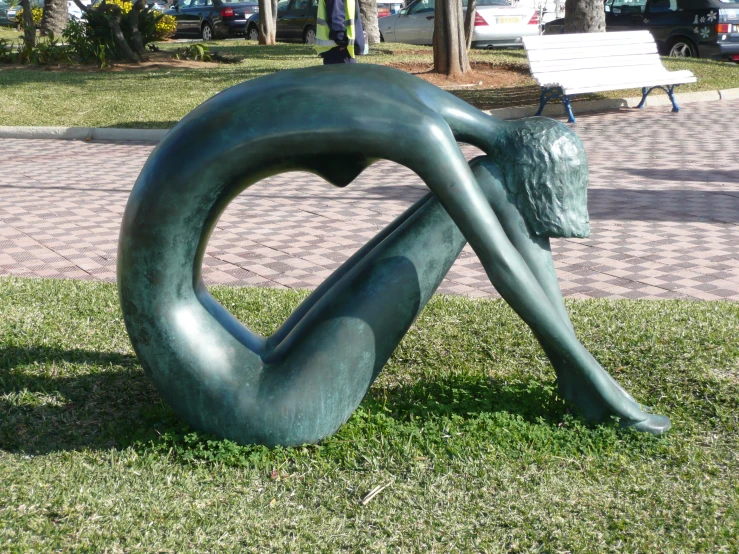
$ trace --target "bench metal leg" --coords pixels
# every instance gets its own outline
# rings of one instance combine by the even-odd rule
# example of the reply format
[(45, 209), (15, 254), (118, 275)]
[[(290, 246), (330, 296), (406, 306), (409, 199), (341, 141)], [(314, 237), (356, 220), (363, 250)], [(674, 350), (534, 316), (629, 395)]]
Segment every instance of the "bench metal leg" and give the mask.
[(542, 113), (544, 108), (548, 101), (552, 98), (551, 93), (555, 90), (550, 88), (543, 88), (540, 97), (540, 104), (538, 110), (534, 116), (540, 116)]
[(566, 110), (566, 112), (568, 116), (568, 122), (570, 123), (574, 123), (577, 121), (576, 120), (573, 114), (571, 107), (570, 97), (566, 95), (562, 97), (562, 102)]
[(642, 98), (640, 102), (637, 107), (641, 109), (644, 108), (648, 94), (652, 92), (653, 90), (658, 89), (664, 90), (668, 95), (672, 103), (673, 107), (672, 112), (679, 112), (680, 110), (675, 98), (674, 94), (674, 90), (677, 85), (672, 85), (670, 86), (657, 86), (649, 88), (645, 87), (642, 90)]
[(638, 107), (636, 108), (643, 109), (646, 103), (647, 96), (652, 89), (648, 89), (647, 87), (643, 87), (642, 90), (642, 98), (640, 102), (637, 106)]
[(673, 105), (672, 113), (673, 112), (678, 112), (681, 110), (680, 109), (676, 101), (674, 94), (674, 89), (676, 85), (675, 85), (668, 87), (667, 93)]
[(539, 117), (542, 113), (545, 106), (550, 100), (557, 99), (561, 100), (565, 108), (569, 123), (574, 123), (576, 122), (571, 108), (570, 97), (564, 94), (562, 89), (558, 87), (546, 87), (542, 89), (539, 108), (535, 115)]

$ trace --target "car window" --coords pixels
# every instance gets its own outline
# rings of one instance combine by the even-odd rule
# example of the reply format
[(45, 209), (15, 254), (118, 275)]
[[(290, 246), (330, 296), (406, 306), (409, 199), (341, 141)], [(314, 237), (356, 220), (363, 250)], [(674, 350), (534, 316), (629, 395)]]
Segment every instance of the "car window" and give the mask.
[(409, 15), (414, 14), (434, 11), (435, 0), (419, 0), (410, 8), (408, 13)]
[(187, 8), (192, 7), (192, 1), (194, 0), (179, 0), (181, 1), (177, 2), (177, 6), (179, 6), (179, 8)]
[(645, 12), (646, 0), (614, 0), (606, 6), (613, 14), (640, 14)]
[[(511, 3), (506, 0), (477, 0), (477, 6), (511, 6)], [(466, 7), (468, 3), (468, 0), (462, 0), (463, 7)]]
[(213, 4), (212, 0), (206, 0), (206, 1), (205, 5), (212, 8)]
[(293, 6), (293, 9), (300, 11), (304, 10), (308, 8), (310, 4), (309, 0), (296, 0)]
[(191, 7), (204, 7), (206, 4), (206, 0), (192, 0)]
[(650, 0), (648, 6), (648, 11), (651, 13), (659, 13), (674, 12), (678, 11), (677, 0)]

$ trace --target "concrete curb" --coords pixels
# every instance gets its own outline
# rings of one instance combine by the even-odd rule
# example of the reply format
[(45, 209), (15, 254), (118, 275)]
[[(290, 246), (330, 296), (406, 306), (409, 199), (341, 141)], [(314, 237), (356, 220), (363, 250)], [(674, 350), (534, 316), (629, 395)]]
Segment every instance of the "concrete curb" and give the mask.
[(92, 140), (125, 141), (135, 141), (158, 142), (165, 136), (169, 129), (138, 129), (116, 128), (68, 127), (32, 127), (10, 126), (0, 126), (0, 138), (31, 139)]
[[(169, 129), (142, 129), (75, 127), (40, 127), (0, 126), (0, 138), (17, 139), (41, 139), (130, 141), (159, 142), (167, 133)], [(637, 106), (642, 97), (628, 97), (616, 99), (604, 99), (572, 103), (575, 117), (582, 114), (624, 108), (632, 108)], [(678, 105), (699, 102), (739, 99), (739, 88), (722, 90), (676, 93)], [(534, 116), (539, 107), (535, 105), (484, 110), (484, 112), (502, 119), (515, 119)], [(666, 94), (661, 94), (657, 91), (648, 97), (647, 106), (668, 106), (672, 104)], [(563, 115), (564, 109), (559, 103), (545, 106), (543, 116), (558, 117)]]

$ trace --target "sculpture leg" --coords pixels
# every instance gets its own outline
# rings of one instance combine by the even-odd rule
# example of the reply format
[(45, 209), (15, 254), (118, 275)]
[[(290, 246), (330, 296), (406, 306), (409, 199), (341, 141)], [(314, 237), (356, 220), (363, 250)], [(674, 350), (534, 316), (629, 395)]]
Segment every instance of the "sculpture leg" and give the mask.
[[(515, 203), (508, 198), (499, 169), (486, 158), (479, 158), (471, 163), (474, 175), (490, 203), (507, 237), (524, 260), (546, 295), (552, 307), (557, 313), (562, 324), (574, 335), (574, 331), (564, 304), (554, 267), (548, 238), (534, 235), (530, 230)], [(637, 403), (599, 364), (590, 370), (600, 374), (601, 387), (594, 387), (588, 376), (577, 369), (567, 357), (562, 355), (548, 343), (545, 337), (535, 331), (536, 335), (557, 373), (559, 390), (562, 397), (574, 404), (589, 419), (600, 420), (614, 413), (610, 404), (603, 398), (604, 394), (620, 396), (628, 402)], [(638, 429), (654, 432), (662, 432), (669, 428), (669, 420), (660, 416), (652, 416), (635, 424)], [(634, 424), (632, 419), (625, 424)]]
[[(435, 193), (476, 252), (492, 283), (503, 297), (550, 350), (565, 362), (559, 366), (570, 368), (571, 380), (583, 384), (579, 387), (585, 390), (588, 401), (585, 407), (588, 414), (600, 417), (607, 414), (619, 417), (623, 425), (651, 433), (661, 433), (669, 428), (669, 418), (647, 413), (624, 391), (581, 344), (550, 299), (525, 260), (511, 242), (460, 153), (454, 153), (442, 140), (422, 141), (428, 164), (420, 174), (431, 190)], [(440, 124), (430, 135), (440, 137), (451, 132)]]

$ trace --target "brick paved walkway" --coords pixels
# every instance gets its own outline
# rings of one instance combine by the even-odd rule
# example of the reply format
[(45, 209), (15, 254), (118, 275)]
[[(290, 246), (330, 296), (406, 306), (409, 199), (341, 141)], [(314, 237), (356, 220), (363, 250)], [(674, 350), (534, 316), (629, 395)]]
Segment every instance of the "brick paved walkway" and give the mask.
[[(575, 129), (586, 144), (592, 174), (588, 200), (593, 232), (588, 240), (553, 240), (556, 264), (564, 294), (570, 297), (739, 299), (739, 160), (731, 137), (739, 125), (739, 100), (686, 105), (680, 114), (672, 114), (664, 107), (581, 116)], [(152, 148), (150, 144), (57, 141), (0, 140), (0, 275), (114, 280), (119, 222), (132, 185)], [(208, 283), (304, 288), (314, 287), (354, 251), (426, 191), (419, 179), (402, 167), (384, 161), (372, 167), (347, 189), (335, 189), (309, 174), (297, 173), (268, 179), (238, 197), (226, 211), (209, 243), (204, 272)], [(481, 297), (495, 294), (474, 254), (467, 247), (439, 291)], [(473, 156), (476, 150), (466, 147), (465, 154)]]

